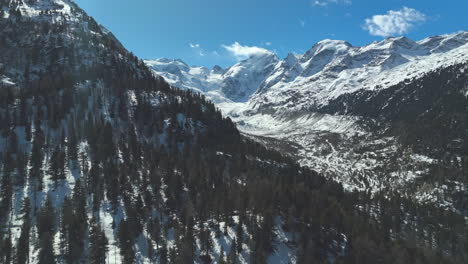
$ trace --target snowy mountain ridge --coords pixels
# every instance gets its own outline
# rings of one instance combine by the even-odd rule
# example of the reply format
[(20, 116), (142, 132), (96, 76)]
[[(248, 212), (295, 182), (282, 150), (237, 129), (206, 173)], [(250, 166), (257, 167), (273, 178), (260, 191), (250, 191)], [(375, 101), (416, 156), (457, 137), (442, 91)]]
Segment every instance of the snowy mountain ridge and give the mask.
[(219, 103), (228, 101), (239, 102), (247, 102), (244, 108), (252, 112), (267, 110), (282, 114), (286, 112), (295, 112), (327, 105), (329, 101), (345, 93), (351, 93), (362, 89), (366, 90), (381, 89), (421, 75), (435, 69), (468, 60), (468, 32), (459, 32), (453, 34), (431, 37), (416, 42), (405, 37), (389, 38), (361, 47), (355, 47), (344, 41), (327, 39), (317, 43), (304, 54), (289, 54), (284, 60), (280, 60), (273, 54), (250, 58), (237, 63), (221, 74), (203, 67), (191, 67), (179, 60), (160, 59), (146, 62), (157, 74), (162, 76), (173, 85), (185, 89), (191, 89), (203, 92), (215, 102)]
[(282, 67), (278, 67), (276, 72), (263, 85), (259, 91), (250, 99), (250, 107), (257, 110), (268, 108), (280, 113), (286, 111), (293, 112), (321, 107), (328, 104), (332, 100), (343, 94), (351, 93), (361, 90), (369, 90), (382, 89), (409, 79), (420, 76), (435, 69), (468, 60), (468, 32), (463, 32), (436, 38), (431, 38), (416, 42), (410, 40), (404, 37), (394, 38), (388, 38), (380, 42), (375, 42), (365, 47), (353, 47), (344, 42), (328, 41), (320, 42), (311, 50), (299, 58), (292, 70)]
[(120, 48), (124, 48), (121, 44), (110, 31), (103, 26), (99, 24), (83, 10), (72, 0), (19, 0), (11, 2), (15, 4), (15, 8), (9, 8), (5, 7), (0, 10), (4, 12), (2, 17), (6, 19), (13, 15), (19, 16), (39, 22), (46, 22), (54, 24), (59, 24), (71, 26), (73, 28), (78, 28), (86, 32), (91, 32), (94, 34), (102, 34), (112, 36), (113, 40), (117, 42)]
[(12, 12), (19, 11), (22, 16), (27, 17), (43, 20), (47, 19), (51, 17), (54, 19), (50, 22), (66, 21), (61, 19), (65, 17), (68, 21), (73, 22), (78, 22), (80, 17), (75, 16), (74, 10), (79, 9), (73, 1), (69, 0), (46, 0), (44, 1), (18, 1), (14, 2), (18, 5), (17, 9), (13, 10), (4, 9), (4, 18), (9, 18)]
[(156, 74), (165, 78), (170, 84), (183, 89), (189, 89), (205, 93), (215, 102), (224, 102), (228, 101), (241, 102), (247, 101), (251, 95), (255, 93), (260, 85), (264, 82), (265, 77), (272, 73), (279, 60), (273, 53), (263, 53), (265, 54), (254, 55), (233, 65), (227, 69), (223, 69), (219, 66), (214, 66), (212, 70), (205, 67), (189, 67), (186, 63), (179, 59), (170, 59), (164, 58), (153, 60), (146, 60), (145, 62)]

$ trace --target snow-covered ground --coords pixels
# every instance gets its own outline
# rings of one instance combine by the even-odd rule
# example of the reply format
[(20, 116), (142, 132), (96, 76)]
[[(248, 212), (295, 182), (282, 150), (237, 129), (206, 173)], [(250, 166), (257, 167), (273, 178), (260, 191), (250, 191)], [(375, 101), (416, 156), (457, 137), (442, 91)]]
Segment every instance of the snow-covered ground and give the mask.
[(10, 78), (6, 77), (1, 77), (0, 75), (0, 83), (4, 85), (9, 86), (15, 85), (15, 84)]

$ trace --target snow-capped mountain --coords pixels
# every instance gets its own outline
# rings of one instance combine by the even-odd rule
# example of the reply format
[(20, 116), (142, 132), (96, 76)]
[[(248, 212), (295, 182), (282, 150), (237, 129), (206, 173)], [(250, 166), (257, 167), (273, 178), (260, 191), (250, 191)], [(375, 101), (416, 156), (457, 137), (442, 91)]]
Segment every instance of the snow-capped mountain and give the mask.
[(200, 92), (206, 92), (217, 89), (221, 83), (224, 70), (219, 66), (215, 66), (212, 70), (205, 67), (190, 67), (184, 62), (180, 60), (174, 60), (163, 58), (155, 60), (148, 60), (144, 62), (149, 66), (159, 75), (163, 77), (171, 84), (177, 87), (194, 90)]
[[(440, 200), (440, 196), (426, 194), (440, 192), (437, 187), (420, 190), (412, 185), (430, 174), (429, 168), (440, 159), (434, 153), (442, 150), (433, 150), (428, 141), (423, 140), (409, 144), (403, 139), (402, 127), (408, 128), (433, 110), (431, 106), (439, 104), (444, 92), (435, 92), (442, 89), (462, 96), (466, 95), (466, 86), (461, 85), (456, 74), (449, 79), (445, 77), (460, 69), (462, 76), (467, 75), (463, 65), (468, 63), (468, 32), (459, 32), (453, 34), (431, 37), (416, 42), (405, 37), (388, 38), (362, 47), (354, 47), (348, 42), (336, 40), (324, 40), (317, 43), (305, 54), (290, 54), (283, 60), (272, 59), (266, 63), (261, 60), (242, 61), (230, 68), (251, 66), (253, 71), (260, 65), (267, 65), (250, 87), (256, 87), (247, 100), (231, 100), (232, 89), (226, 94), (223, 84), (229, 77), (228, 73), (217, 77), (217, 83), (205, 94), (214, 101), (221, 110), (235, 121), (241, 131), (272, 147), (286, 149), (298, 156), (301, 163), (311, 167), (341, 182), (349, 189), (373, 190), (396, 189), (402, 190), (408, 186), (412, 186), (410, 193), (422, 200)], [(425, 80), (441, 72), (445, 73), (438, 77), (441, 85), (432, 87)], [(237, 81), (240, 92), (244, 91), (245, 83), (251, 79)], [(444, 197), (440, 203), (453, 205), (456, 201)], [(439, 116), (449, 117), (452, 112), (438, 112)], [(461, 186), (459, 182), (448, 189), (459, 190)], [(463, 103), (456, 103), (460, 107), (455, 112), (464, 110)], [(453, 141), (460, 135), (461, 130), (452, 136)], [(453, 87), (441, 82), (454, 83)], [(448, 110), (449, 105), (439, 106)], [(156, 74), (165, 75), (157, 70)], [(398, 121), (400, 128), (396, 129)]]
[(145, 62), (158, 74), (164, 77), (173, 84), (184, 89), (192, 89), (204, 92), (220, 91), (216, 94), (235, 102), (248, 102), (247, 110), (256, 112), (265, 110), (269, 112), (273, 111), (279, 114), (290, 113), (321, 107), (341, 95), (362, 90), (382, 89), (422, 75), (435, 69), (468, 60), (468, 32), (460, 32), (454, 34), (432, 37), (415, 42), (405, 37), (389, 38), (361, 47), (355, 47), (346, 41), (328, 40), (320, 41), (304, 54), (289, 54), (284, 60), (280, 60), (272, 53), (251, 57), (236, 64), (224, 71), (215, 71), (200, 67), (190, 67), (182, 61), (163, 59)]
[(267, 76), (270, 76), (275, 66), (278, 62), (278, 58), (272, 53), (263, 53), (256, 55), (252, 55), (248, 58), (230, 67), (223, 75), (223, 80), (220, 86), (221, 92), (228, 98), (237, 102), (244, 102), (249, 100), (250, 96), (256, 92)]
[[(30, 35), (20, 39), (15, 39), (10, 36), (3, 38), (0, 53), (1, 58), (0, 65), (0, 80), (6, 84), (21, 84), (25, 81), (35, 80), (45, 72), (59, 69), (62, 65), (67, 63), (71, 66), (78, 60), (82, 61), (87, 66), (103, 62), (99, 56), (108, 46), (126, 55), (130, 54), (115, 37), (113, 34), (88, 15), (71, 0), (33, 0), (29, 1), (8, 1), (0, 3), (0, 18), (5, 22), (12, 21), (9, 26), (3, 29), (4, 33), (16, 34), (15, 28), (25, 32), (30, 31)], [(62, 28), (67, 30), (65, 34), (51, 34), (51, 28)], [(34, 60), (30, 65), (25, 62), (27, 56), (33, 56)], [(74, 53), (66, 53), (67, 49), (77, 49)], [(26, 28), (31, 26), (29, 22), (35, 23), (35, 28)], [(47, 47), (42, 50), (33, 48), (42, 46)], [(58, 57), (65, 56), (61, 62)], [(13, 44), (19, 46), (10, 49)], [(82, 38), (87, 40), (81, 42)]]
[(362, 47), (353, 47), (348, 43), (340, 41), (325, 40), (318, 43), (305, 54), (300, 56), (292, 68), (284, 67), (285, 63), (278, 65), (274, 73), (268, 77), (260, 89), (250, 100), (251, 108), (260, 110), (264, 109), (273, 110), (283, 113), (286, 111), (293, 112), (315, 108), (319, 108), (341, 95), (355, 92), (361, 90), (369, 90), (382, 89), (399, 83), (407, 79), (415, 78), (433, 70), (468, 60), (468, 31), (434, 38), (430, 38), (415, 42), (405, 37), (391, 38)]
[(190, 89), (206, 93), (215, 102), (223, 102), (227, 101), (240, 102), (244, 102), (248, 100), (252, 94), (256, 92), (261, 84), (272, 72), (275, 66), (278, 62), (278, 58), (272, 53), (261, 53), (263, 54), (253, 55), (246, 59), (239, 62), (225, 70), (218, 66), (214, 66), (212, 70), (204, 67), (190, 67), (181, 60), (173, 60), (164, 58), (155, 60), (146, 60), (145, 63), (152, 68), (155, 73), (163, 77), (173, 85), (183, 89)]

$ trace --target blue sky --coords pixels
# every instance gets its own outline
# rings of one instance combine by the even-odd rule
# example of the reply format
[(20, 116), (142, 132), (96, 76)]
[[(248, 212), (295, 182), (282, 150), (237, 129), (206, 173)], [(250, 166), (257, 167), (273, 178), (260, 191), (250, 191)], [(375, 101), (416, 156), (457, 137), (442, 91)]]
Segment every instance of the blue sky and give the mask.
[(468, 29), (468, 0), (335, 0), (130, 0), (74, 0), (100, 23), (112, 31), (128, 49), (141, 58), (149, 59), (162, 57), (182, 59), (191, 65), (201, 65), (210, 67), (214, 65), (228, 66), (247, 55), (267, 49), (274, 52), (282, 59), (290, 52), (303, 53), (315, 43), (325, 38), (345, 40), (356, 46), (364, 45), (389, 35), (396, 36), (404, 35), (416, 40), (429, 36), (454, 32)]

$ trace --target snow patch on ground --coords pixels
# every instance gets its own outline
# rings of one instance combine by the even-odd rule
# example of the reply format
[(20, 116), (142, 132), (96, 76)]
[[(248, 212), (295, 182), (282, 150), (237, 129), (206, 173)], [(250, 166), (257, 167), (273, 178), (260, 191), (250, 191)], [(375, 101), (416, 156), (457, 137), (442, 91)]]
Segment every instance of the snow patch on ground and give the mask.
[(5, 85), (8, 86), (12, 86), (16, 84), (10, 79), (10, 78), (2, 76), (0, 76), (0, 82)]

